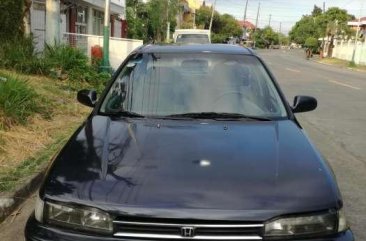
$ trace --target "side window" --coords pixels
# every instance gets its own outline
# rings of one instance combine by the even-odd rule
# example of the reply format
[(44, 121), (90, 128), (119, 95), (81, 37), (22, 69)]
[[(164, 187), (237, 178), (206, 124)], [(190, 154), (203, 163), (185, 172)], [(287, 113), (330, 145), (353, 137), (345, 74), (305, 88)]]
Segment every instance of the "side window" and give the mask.
[(116, 79), (110, 90), (106, 97), (107, 102), (106, 100), (102, 107), (102, 112), (116, 112), (125, 110), (125, 106), (129, 106), (128, 103), (130, 101), (129, 94), (133, 88), (134, 83), (136, 74), (134, 73), (139, 72), (139, 68), (141, 68), (142, 59), (142, 55), (138, 55), (131, 58), (131, 59), (122, 70)]

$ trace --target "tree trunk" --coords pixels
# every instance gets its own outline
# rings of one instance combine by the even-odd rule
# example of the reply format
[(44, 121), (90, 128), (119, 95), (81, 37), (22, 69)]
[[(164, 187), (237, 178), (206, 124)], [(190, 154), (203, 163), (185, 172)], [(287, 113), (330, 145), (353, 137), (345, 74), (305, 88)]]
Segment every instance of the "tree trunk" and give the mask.
[(25, 36), (28, 37), (30, 36), (31, 32), (31, 18), (30, 20), (31, 15), (30, 11), (32, 3), (32, 0), (24, 0), (23, 11), (23, 17), (22, 15), (23, 21), (23, 31)]

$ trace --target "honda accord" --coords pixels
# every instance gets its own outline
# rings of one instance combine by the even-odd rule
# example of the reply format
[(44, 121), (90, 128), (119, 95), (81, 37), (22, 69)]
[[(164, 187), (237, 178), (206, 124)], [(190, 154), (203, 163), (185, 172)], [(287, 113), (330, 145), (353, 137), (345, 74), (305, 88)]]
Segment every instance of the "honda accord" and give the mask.
[(28, 220), (25, 231), (26, 241), (73, 240), (88, 241), (105, 240), (282, 240), (353, 241), (353, 235), (346, 222), (341, 195), (331, 168), (309, 139), (294, 114), (314, 110), (317, 106), (317, 99), (307, 96), (296, 96), (293, 105), (288, 104), (275, 79), (261, 58), (249, 49), (238, 46), (220, 45), (160, 46), (148, 45), (135, 50), (117, 70), (103, 93), (98, 97), (94, 90), (81, 90), (76, 98), (81, 103), (94, 109), (90, 115), (51, 162), (37, 198), (35, 211)]

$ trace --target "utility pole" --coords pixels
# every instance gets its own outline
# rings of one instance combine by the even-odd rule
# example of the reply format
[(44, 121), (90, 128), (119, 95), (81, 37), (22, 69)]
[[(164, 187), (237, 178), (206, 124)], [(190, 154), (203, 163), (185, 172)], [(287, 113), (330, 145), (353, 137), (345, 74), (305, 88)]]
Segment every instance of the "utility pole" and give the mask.
[(110, 0), (105, 0), (105, 10), (104, 17), (103, 40), (103, 57), (101, 66), (101, 70), (104, 72), (110, 72), (111, 70), (109, 59), (109, 45), (110, 27), (109, 28), (110, 20)]
[(278, 33), (279, 43), (281, 46), (281, 38), (282, 26), (282, 22), (280, 22), (279, 31)]
[(247, 13), (248, 1), (250, 0), (246, 0), (245, 8), (244, 13), (244, 17), (243, 21), (244, 19), (243, 26), (244, 24), (243, 29), (243, 39), (247, 40), (246, 39), (247, 33), (247, 29), (245, 25)]
[[(323, 36), (322, 45), (322, 52), (321, 50), (320, 58), (323, 58), (324, 57), (325, 43), (325, 39), (326, 31)], [(325, 12), (325, 2), (323, 2), (323, 15)]]
[[(259, 17), (260, 7), (260, 3), (259, 1), (258, 7), (256, 21), (255, 28), (254, 32), (257, 30)], [(254, 38), (254, 49), (256, 46), (256, 41)]]
[(56, 45), (60, 44), (60, 0), (46, 0), (46, 32), (46, 43), (50, 45)]
[(169, 5), (170, 1), (168, 0), (167, 0), (167, 4), (166, 17), (167, 24), (166, 35), (166, 42), (169, 43), (170, 37), (170, 28), (169, 13)]
[(260, 8), (260, 3), (259, 1), (258, 7), (256, 19), (255, 30), (257, 29), (258, 25), (259, 18)]
[(353, 50), (352, 59), (351, 63), (355, 63), (355, 56), (357, 48), (358, 37), (359, 35), (359, 31), (361, 27), (361, 21), (362, 15), (363, 3), (361, 3), (361, 6), (360, 11), (358, 24), (356, 33), (354, 46)]
[(196, 29), (196, 9), (193, 9), (193, 29)]
[(269, 27), (271, 27), (271, 19), (272, 15), (270, 13), (269, 18)]
[(216, 4), (216, 0), (215, 0), (212, 6), (212, 10), (210, 22), (209, 29), (211, 33), (213, 21), (215, 9)]

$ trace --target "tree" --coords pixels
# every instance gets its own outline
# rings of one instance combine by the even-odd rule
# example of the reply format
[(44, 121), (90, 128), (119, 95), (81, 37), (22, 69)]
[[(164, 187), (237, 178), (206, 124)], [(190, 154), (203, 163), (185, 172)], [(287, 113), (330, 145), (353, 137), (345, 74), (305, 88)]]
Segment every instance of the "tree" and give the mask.
[(22, 37), (24, 33), (23, 16), (23, 8), (24, 4), (23, 0), (1, 0), (0, 3), (0, 41), (6, 39), (12, 39), (16, 37)]
[(279, 35), (269, 26), (266, 27), (262, 29), (258, 29), (254, 32), (253, 37), (256, 43), (256, 47), (261, 48), (269, 48), (271, 44), (272, 45), (276, 45), (279, 44)]
[[(207, 6), (201, 6), (196, 12), (196, 24), (198, 28), (203, 29), (209, 29), (210, 22), (212, 13), (212, 8)], [(220, 21), (220, 14), (216, 11), (214, 12), (213, 23), (213, 29), (217, 29), (218, 26)]]
[(146, 4), (143, 3), (137, 0), (127, 0), (126, 3), (127, 7), (126, 8), (126, 14), (128, 25), (128, 36), (129, 38), (140, 39), (144, 39), (142, 40), (147, 41), (149, 40), (148, 35), (148, 16)]
[(292, 29), (289, 34), (290, 40), (295, 42), (299, 44), (304, 44), (307, 38), (312, 37), (318, 39), (322, 37), (328, 36), (333, 39), (337, 35), (341, 37), (349, 36), (353, 33), (347, 24), (348, 20), (354, 19), (354, 15), (349, 15), (346, 10), (335, 7), (330, 8), (324, 13), (322, 13), (320, 8), (315, 5), (311, 15), (304, 15), (295, 25)]
[(320, 36), (320, 32), (317, 25), (316, 20), (317, 19), (312, 16), (303, 16), (300, 21), (298, 21), (289, 33), (290, 40), (303, 45), (305, 42), (307, 38), (312, 37), (319, 38)]
[(322, 9), (316, 5), (315, 4), (311, 15), (314, 17), (316, 17), (322, 14)]

